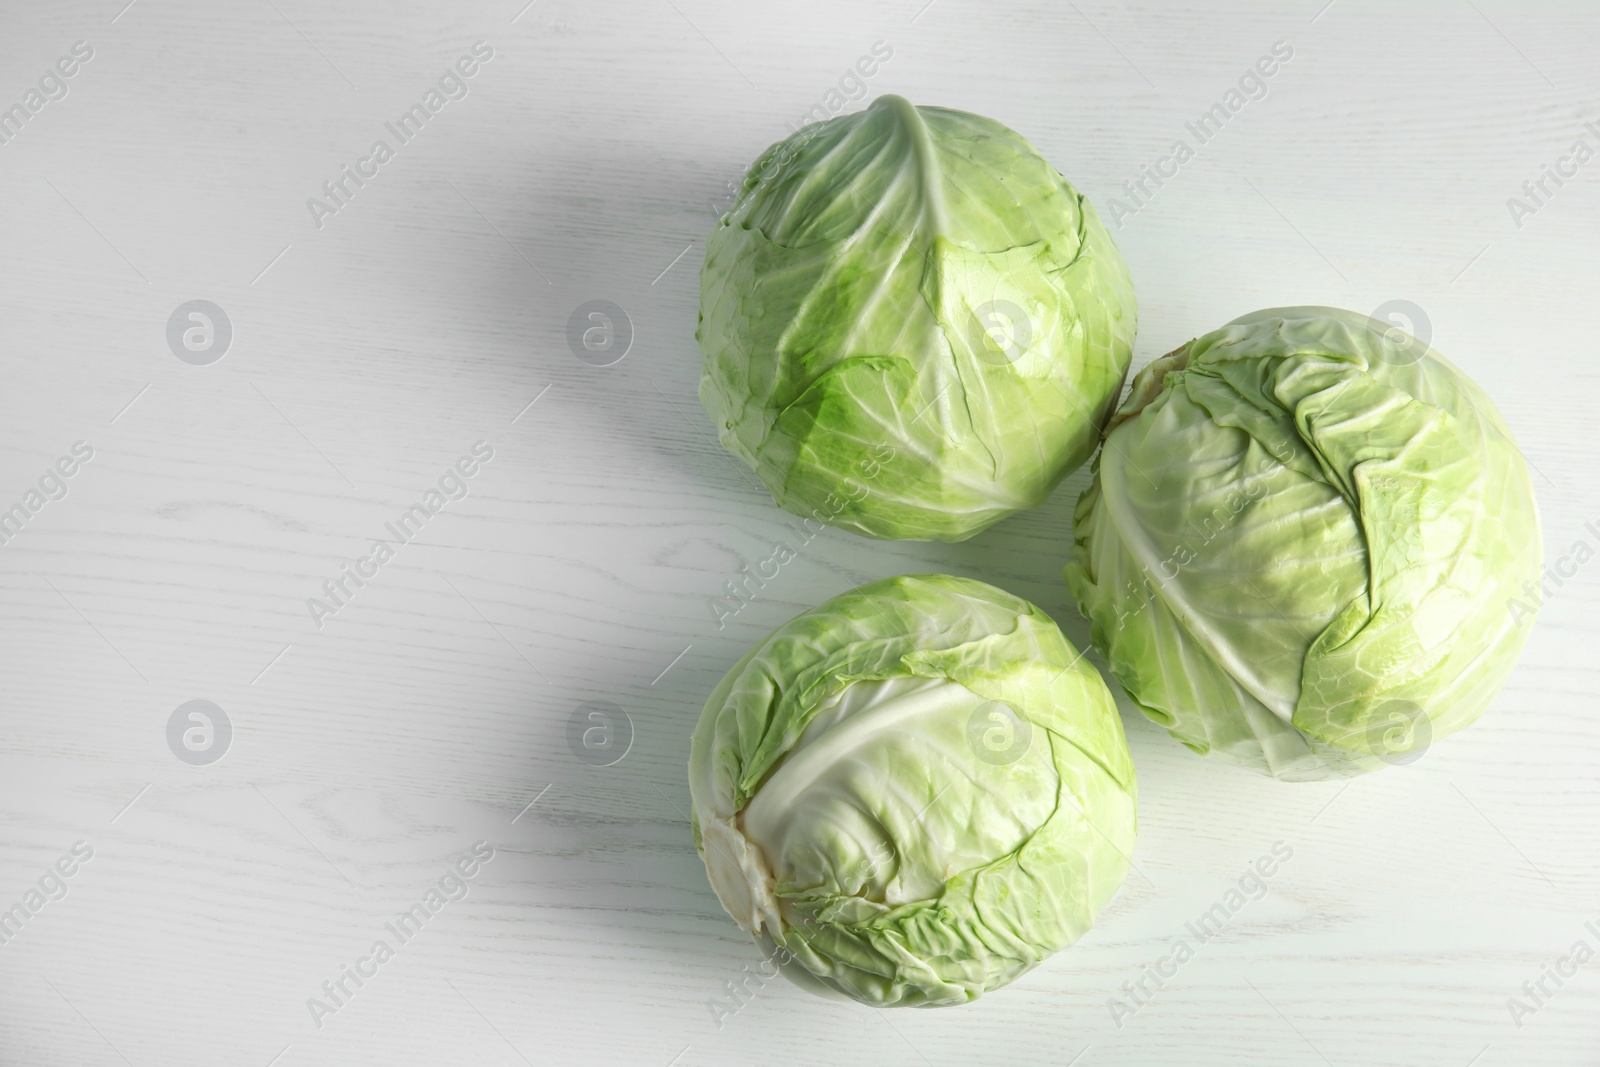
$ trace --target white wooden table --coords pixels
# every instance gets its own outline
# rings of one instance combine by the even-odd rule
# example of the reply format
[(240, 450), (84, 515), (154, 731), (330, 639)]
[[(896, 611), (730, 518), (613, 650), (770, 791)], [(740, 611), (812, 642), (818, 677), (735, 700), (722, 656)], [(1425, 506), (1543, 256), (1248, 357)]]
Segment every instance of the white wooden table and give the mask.
[[(794, 613), (867, 578), (929, 570), (976, 576), (1038, 602), (1080, 646), (1088, 636), (1060, 577), (1081, 470), (1045, 505), (960, 546), (877, 543), (830, 529), (721, 630), (708, 605), (743, 563), (768, 556), (787, 518), (717, 444), (697, 402), (696, 276), (714, 209), (744, 165), (816, 106), (888, 92), (994, 116), (1023, 132), (1102, 209), (1185, 138), (1196, 154), (1116, 220), (1142, 305), (1136, 365), (1256, 307), (1320, 302), (1366, 311), (1399, 299), (1423, 309), (1434, 344), (1492, 392), (1535, 468), (1549, 560), (1600, 539), (1593, 457), (1599, 161), (1514, 212), (1508, 201), (1582, 140), (1600, 147), (1600, 14), (1573, 3), (1255, 4), (888, 2), (757, 6), (725, 0), (378, 2), (102, 0), (11, 6), (0, 45), (0, 103), (39, 101), (0, 149), (1, 507), (42, 505), (1, 548), (0, 906), (30, 913), (0, 948), (0, 1063), (7, 1065), (705, 1064), (1574, 1065), (1600, 1062), (1600, 961), (1589, 963), (1521, 1019), (1507, 1005), (1582, 940), (1600, 950), (1599, 567), (1585, 563), (1549, 598), (1521, 666), (1485, 720), (1414, 764), (1344, 784), (1285, 786), (1194, 757), (1123, 704), (1143, 800), (1136, 872), (1087, 938), (1012, 986), (965, 1009), (879, 1013), (771, 983), (719, 1027), (711, 1007), (758, 957), (711, 894), (685, 824), (687, 740), (706, 692), (752, 641)], [(1108, 1009), (1277, 841), (1293, 858), (1131, 1016)], [(568, 347), (568, 317), (594, 299), (622, 307), (633, 333), (624, 359), (596, 367)], [(615, 704), (632, 725), (608, 767), (573, 755), (568, 723), (587, 701)], [(1292, 54), (1204, 145), (1187, 129), (1280, 41)], [(402, 543), (385, 530), (441, 483), (466, 488)], [(220, 307), (230, 338), (182, 335), (195, 299)], [(436, 909), (409, 939), (389, 927), (444, 880)], [(222, 709), (208, 741), (183, 711), (195, 699)], [(878, 44), (890, 54), (858, 88), (844, 75)], [(404, 141), (387, 129), (421, 102), (428, 122)]]

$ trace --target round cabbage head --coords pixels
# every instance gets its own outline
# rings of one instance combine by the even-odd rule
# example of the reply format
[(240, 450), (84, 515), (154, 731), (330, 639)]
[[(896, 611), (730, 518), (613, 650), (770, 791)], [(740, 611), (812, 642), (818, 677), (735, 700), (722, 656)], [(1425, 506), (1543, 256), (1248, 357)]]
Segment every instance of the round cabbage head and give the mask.
[(735, 666), (711, 695), (695, 731), (690, 767), (694, 838), (722, 906), (797, 984), (826, 995), (844, 995), (875, 1006), (935, 1006), (967, 1002), (1014, 979), (1082, 935), (1124, 879), (1136, 830), (1134, 773), (1114, 703), (1102, 679), (1037, 607), (980, 582), (940, 575), (887, 578), (834, 598), (779, 627)]
[(1045, 499), (1062, 477), (1088, 459), (1126, 378), (1136, 323), (1134, 292), (1126, 266), (1091, 205), (1020, 135), (991, 119), (887, 96), (864, 111), (810, 126), (768, 149), (751, 168), (732, 207), (706, 240), (698, 337), (704, 358), (700, 397), (725, 446), (754, 470), (781, 506), (802, 515), (880, 538), (958, 541)]
[(1540, 535), (1528, 468), (1491, 401), (1474, 383), (1423, 342), (1366, 315), (1308, 306), (1254, 312), (1146, 366), (1111, 424), (1090, 485), (1075, 515), (1075, 553), (1065, 575), (1113, 672), (1147, 716), (1189, 747), (1289, 781), (1348, 776), (1415, 759), (1434, 741), (1473, 722), (1495, 696), (1519, 655), (1531, 625), (1521, 599), (1540, 570)]

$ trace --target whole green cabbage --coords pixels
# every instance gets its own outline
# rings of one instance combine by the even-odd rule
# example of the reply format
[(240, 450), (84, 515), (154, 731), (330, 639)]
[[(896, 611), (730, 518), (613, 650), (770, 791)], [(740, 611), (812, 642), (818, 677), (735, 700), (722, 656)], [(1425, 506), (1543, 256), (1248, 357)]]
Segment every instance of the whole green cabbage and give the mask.
[(1064, 475), (1088, 459), (1125, 380), (1136, 323), (1135, 294), (1125, 265), (1091, 205), (1019, 134), (987, 118), (885, 96), (864, 111), (805, 128), (766, 151), (750, 169), (735, 202), (706, 241), (698, 338), (705, 358), (699, 395), (725, 446), (755, 470), (781, 507), (880, 538), (960, 541), (1011, 514), (1040, 504)]
[(888, 578), (843, 594), (785, 623), (735, 665), (710, 696), (694, 736), (690, 767), (694, 838), (720, 902), (798, 985), (876, 1005), (933, 1006), (967, 1002), (1014, 979), (1085, 932), (1126, 875), (1136, 830), (1135, 780), (1119, 717), (1104, 682), (1047, 617), (1031, 604), (980, 582), (940, 575)]
[(1258, 311), (1189, 343), (1142, 370), (1107, 432), (1094, 477), (1075, 511), (1075, 555), (1065, 575), (1112, 671), (1145, 713), (1187, 746), (1284, 779), (1305, 780), (1357, 774), (1417, 757), (1429, 743), (1473, 722), (1495, 696), (1517, 659), (1530, 627), (1509, 606), (1541, 568), (1539, 525), (1527, 466), (1488, 396), (1423, 342), (1362, 314), (1312, 307)]

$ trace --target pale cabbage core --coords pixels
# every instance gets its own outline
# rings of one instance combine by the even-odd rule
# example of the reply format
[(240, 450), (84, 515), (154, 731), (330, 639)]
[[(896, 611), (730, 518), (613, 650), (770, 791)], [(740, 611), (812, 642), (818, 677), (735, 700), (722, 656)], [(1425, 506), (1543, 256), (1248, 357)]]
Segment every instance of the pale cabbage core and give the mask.
[[(1042, 735), (1012, 764), (974, 760), (968, 727), (989, 701), (950, 679), (899, 678), (851, 683), (821, 707), (791, 750), (779, 761), (739, 815), (707, 828), (706, 859), (712, 885), (728, 911), (751, 933), (791, 918), (787, 903), (810, 896), (850, 896), (888, 908), (931, 898), (954, 876), (1015, 851), (1053, 811), (1054, 789), (1025, 790), (1006, 797), (1006, 783), (1019, 777), (1055, 776)], [(935, 789), (930, 782), (955, 783)]]

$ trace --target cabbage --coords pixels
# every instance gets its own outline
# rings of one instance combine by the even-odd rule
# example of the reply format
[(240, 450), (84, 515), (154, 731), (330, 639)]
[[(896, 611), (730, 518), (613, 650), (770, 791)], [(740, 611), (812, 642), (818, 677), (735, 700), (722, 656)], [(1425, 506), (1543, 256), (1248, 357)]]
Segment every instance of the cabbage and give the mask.
[(811, 126), (767, 150), (751, 167), (735, 202), (707, 239), (697, 336), (705, 358), (699, 395), (725, 446), (753, 469), (781, 506), (799, 514), (880, 538), (961, 541), (1014, 512), (1040, 505), (1060, 479), (1090, 457), (1127, 374), (1136, 322), (1134, 293), (1126, 267), (1091, 205), (1017, 133), (990, 119), (886, 96), (864, 111)]
[(1475, 721), (1505, 682), (1532, 627), (1512, 603), (1541, 571), (1540, 534), (1527, 466), (1491, 401), (1473, 382), (1421, 341), (1365, 316), (1326, 307), (1257, 311), (1146, 366), (1114, 419), (1075, 517), (1075, 553), (1065, 572), (1099, 650), (1142, 711), (1190, 748), (1290, 781), (1347, 776), (1415, 758), (1431, 743)]
[(985, 584), (962, 578), (930, 575), (884, 579), (836, 597), (779, 627), (732, 668), (710, 696), (694, 736), (690, 767), (694, 839), (722, 905), (798, 985), (880, 1006), (961, 1004), (1012, 980), (1083, 934), (1127, 873), (1136, 825), (1134, 772), (1113, 700), (1099, 675), (1035, 606)]

